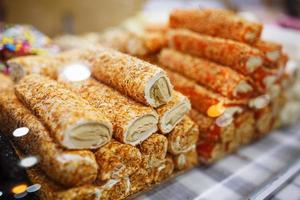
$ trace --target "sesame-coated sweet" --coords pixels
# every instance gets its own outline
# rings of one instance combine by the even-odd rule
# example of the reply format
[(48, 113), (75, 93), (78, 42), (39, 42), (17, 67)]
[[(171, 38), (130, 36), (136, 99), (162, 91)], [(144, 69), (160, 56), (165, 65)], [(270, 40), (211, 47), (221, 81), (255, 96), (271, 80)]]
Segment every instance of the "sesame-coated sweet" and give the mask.
[(167, 153), (168, 142), (167, 138), (163, 135), (156, 133), (149, 137), (148, 139), (141, 143), (140, 147), (139, 148), (141, 152), (144, 156), (149, 156), (153, 158), (161, 160), (165, 158)]
[[(0, 97), (0, 127), (3, 133), (7, 135), (15, 145), (27, 155), (34, 155), (39, 157), (39, 167), (51, 178), (61, 184), (67, 186), (76, 186), (91, 183), (96, 179), (98, 171), (98, 167), (94, 156), (92, 152), (84, 150), (73, 151), (69, 151), (62, 148), (51, 138), (49, 133), (43, 125), (17, 98), (12, 90), (5, 92), (1, 92)], [(14, 137), (13, 132), (16, 128), (23, 128), (29, 128), (29, 133), (21, 137)]]
[(137, 102), (123, 95), (119, 92), (108, 86), (91, 78), (81, 81), (76, 82), (66, 81), (62, 80), (68, 88), (75, 92), (79, 94), (100, 112), (110, 120), (113, 126), (113, 137), (119, 141), (128, 144), (135, 145), (139, 144), (146, 139), (152, 134), (157, 131), (158, 115), (155, 110), (151, 108)]
[(188, 152), (189, 151), (195, 147), (198, 140), (199, 134), (199, 130), (197, 125), (186, 115), (180, 123), (167, 135), (168, 141), (168, 152), (175, 155)]
[(141, 153), (138, 148), (132, 146), (127, 144), (123, 144), (117, 141), (113, 140), (95, 152), (95, 156), (99, 166), (98, 180), (120, 179), (121, 178), (127, 177), (131, 175), (141, 166), (142, 158)]
[(264, 65), (270, 68), (278, 68), (279, 66), (279, 61), (282, 55), (282, 45), (278, 44), (274, 42), (262, 40), (259, 40), (253, 44), (253, 46), (263, 52), (264, 56)]
[(186, 30), (173, 30), (169, 32), (168, 37), (169, 45), (177, 50), (215, 62), (232, 68), (236, 70), (245, 75), (249, 75), (253, 73), (256, 69), (261, 67), (263, 65), (264, 57), (263, 53), (257, 49), (246, 44), (226, 39), (218, 38), (213, 37), (199, 34)]
[(100, 112), (99, 112), (86, 101), (76, 94), (66, 88), (61, 84), (40, 75), (33, 74), (25, 77), (16, 85), (16, 93), (19, 99), (35, 114), (36, 114), (49, 130), (52, 136), (63, 146), (70, 149), (93, 149), (98, 148), (110, 141), (112, 134), (112, 126), (109, 120)]
[(164, 49), (160, 52), (159, 59), (160, 64), (167, 68), (183, 75), (203, 85), (217, 93), (229, 98), (239, 99), (243, 98), (247, 98), (253, 95), (253, 89), (248, 79), (242, 75), (228, 67), (217, 64), (208, 60), (195, 57), (180, 52), (175, 50), (169, 49)]
[(186, 97), (179, 92), (175, 91), (174, 91), (171, 99), (167, 104), (163, 105), (156, 109), (156, 110), (159, 115), (159, 122), (158, 127), (159, 125), (159, 130), (164, 134), (171, 132), (176, 126), (183, 118), (185, 114), (186, 114), (190, 111), (191, 107), (191, 105), (187, 97)]
[(178, 9), (171, 12), (169, 20), (170, 27), (175, 28), (186, 28), (200, 33), (218, 37), (225, 38), (247, 43), (252, 43), (258, 40), (261, 34), (263, 28), (261, 24), (253, 22), (248, 21), (229, 11), (218, 9)]

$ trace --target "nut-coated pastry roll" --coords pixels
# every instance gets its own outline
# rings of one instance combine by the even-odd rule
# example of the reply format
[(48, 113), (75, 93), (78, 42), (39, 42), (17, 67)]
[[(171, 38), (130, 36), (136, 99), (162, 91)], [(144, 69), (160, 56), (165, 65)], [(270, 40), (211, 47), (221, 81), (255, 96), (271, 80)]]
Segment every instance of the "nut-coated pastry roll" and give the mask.
[(264, 61), (262, 52), (257, 49), (246, 44), (230, 40), (197, 34), (187, 30), (172, 30), (168, 35), (169, 45), (174, 48), (180, 51), (194, 55), (232, 68), (236, 70), (245, 75), (251, 74), (258, 68), (262, 66)]
[(279, 62), (282, 55), (282, 47), (281, 45), (274, 42), (262, 40), (258, 40), (258, 41), (254, 43), (254, 47), (258, 49), (263, 52), (265, 60), (264, 61), (265, 66), (272, 68), (278, 68), (279, 66)]
[(167, 153), (168, 145), (168, 141), (166, 137), (166, 136), (157, 133), (155, 134), (154, 134), (147, 139), (141, 143), (140, 148), (139, 148), (143, 156), (148, 156), (161, 160), (165, 158)]
[(113, 140), (95, 152), (96, 159), (99, 165), (99, 169), (98, 180), (102, 180), (117, 179), (127, 177), (134, 173), (140, 166), (142, 161), (142, 157), (141, 153), (138, 148), (132, 146), (127, 144), (123, 144), (114, 140)]
[(79, 94), (92, 105), (100, 111), (112, 122), (113, 128), (113, 137), (119, 141), (128, 144), (135, 145), (139, 144), (146, 139), (152, 134), (157, 131), (158, 115), (155, 110), (137, 102), (123, 95), (116, 90), (91, 78), (88, 79), (78, 82), (73, 82), (62, 80), (71, 90)]
[(247, 111), (237, 116), (234, 122), (235, 130), (235, 134), (239, 144), (247, 144), (254, 140), (255, 138), (255, 122), (254, 113), (251, 111)]
[(208, 35), (224, 38), (235, 40), (246, 43), (252, 43), (256, 41), (260, 37), (262, 30), (262, 25), (258, 23), (248, 21), (239, 16), (238, 16), (231, 12), (225, 10), (217, 9), (177, 9), (172, 12), (169, 18), (170, 27), (175, 28), (186, 28), (194, 31)]
[(109, 49), (100, 47), (98, 48), (82, 50), (82, 53), (86, 54), (90, 61), (92, 68), (92, 73), (95, 78), (113, 87), (121, 92), (140, 102), (149, 105), (153, 107), (157, 107), (166, 103), (169, 101), (172, 95), (172, 87), (167, 76), (161, 68), (131, 56)]
[(154, 182), (157, 183), (158, 183), (169, 178), (172, 174), (174, 170), (174, 164), (171, 156), (168, 155), (164, 161), (157, 167), (155, 168), (153, 172), (154, 174)]
[(99, 112), (86, 101), (76, 94), (66, 88), (62, 85), (45, 77), (34, 74), (24, 77), (16, 86), (16, 93), (23, 103), (35, 113), (47, 127), (54, 138), (63, 146), (69, 149), (93, 149), (98, 148), (110, 141), (112, 134), (112, 126), (110, 122), (103, 114)]
[(233, 140), (235, 136), (235, 132), (234, 123), (231, 123), (226, 126), (222, 127), (221, 127), (216, 124), (216, 120), (217, 119), (208, 117), (193, 109), (192, 109), (189, 115), (194, 122), (198, 125), (199, 129), (199, 141), (206, 140), (212, 141), (215, 142), (220, 142), (224, 143)]
[(0, 92), (5, 90), (9, 90), (13, 88), (13, 83), (11, 79), (7, 76), (1, 73), (0, 74)]
[(50, 78), (55, 79), (57, 78), (57, 72), (59, 68), (62, 64), (62, 61), (58, 60), (53, 56), (23, 56), (25, 57), (20, 57), (14, 58), (8, 61), (8, 64), (11, 70), (11, 74), (10, 75), (12, 79), (16, 82), (17, 82), (23, 78), (24, 76), (32, 74), (39, 74), (50, 77)]
[(152, 172), (151, 174), (151, 170), (148, 170), (144, 168), (139, 168), (134, 174), (130, 176), (131, 189), (130, 193), (133, 194), (137, 192), (145, 189), (150, 186), (153, 182), (154, 176)]
[(263, 136), (268, 133), (271, 129), (272, 128), (273, 118), (272, 109), (271, 105), (270, 105), (255, 111), (255, 118), (256, 124), (255, 122), (256, 127), (256, 131), (257, 135), (258, 138)]
[[(98, 166), (93, 153), (85, 150), (71, 151), (65, 150), (61, 148), (54, 142), (49, 133), (43, 125), (16, 97), (13, 90), (0, 93), (0, 127), (3, 133), (5, 133), (22, 152), (27, 155), (34, 155), (39, 157), (39, 167), (51, 178), (61, 184), (67, 186), (76, 186), (91, 183), (96, 179), (98, 171)], [(20, 137), (16, 137), (13, 133), (16, 128), (16, 133), (19, 132), (27, 135)]]
[(199, 130), (197, 125), (186, 115), (180, 123), (167, 135), (168, 141), (168, 152), (175, 155), (185, 153), (189, 151), (194, 148), (197, 142), (199, 135)]
[(129, 195), (130, 188), (130, 184), (129, 179), (112, 179), (105, 182), (101, 184), (91, 184), (78, 187), (68, 188), (63, 187), (50, 180), (46, 175), (36, 168), (32, 168), (27, 171), (28, 175), (32, 183), (41, 185), (41, 189), (36, 192), (41, 200), (55, 200), (53, 199), (62, 200), (104, 200), (111, 199), (115, 200), (123, 199)]
[(169, 49), (164, 49), (160, 52), (159, 61), (160, 63), (167, 68), (194, 80), (198, 83), (203, 85), (217, 93), (229, 98), (245, 98), (250, 97), (253, 93), (253, 89), (248, 79), (232, 69), (207, 60), (191, 56), (190, 55), (181, 53), (175, 50)]
[(221, 96), (218, 94), (214, 93), (198, 84), (194, 81), (187, 78), (175, 72), (173, 72), (169, 70), (165, 70), (167, 73), (175, 89), (180, 92), (184, 95), (188, 97), (188, 98), (191, 102), (193, 108), (204, 114), (207, 114), (209, 109), (213, 106), (217, 105), (220, 103), (225, 107), (244, 104), (247, 103), (243, 100), (231, 100)]
[(270, 69), (265, 67), (261, 67), (254, 72), (251, 77), (253, 79), (253, 83), (256, 87), (256, 89), (262, 93), (264, 93), (274, 84), (275, 84), (278, 79), (279, 79), (280, 73), (278, 70), (274, 69)]
[(183, 119), (184, 115), (190, 111), (191, 107), (191, 105), (188, 99), (183, 95), (180, 92), (174, 91), (171, 99), (167, 104), (163, 105), (156, 109), (158, 113), (160, 118), (159, 121), (159, 128), (161, 132), (161, 133), (165, 134), (171, 132), (178, 123)]
[(172, 156), (174, 164), (176, 170), (185, 170), (191, 168), (196, 165), (198, 164), (198, 155), (196, 149), (196, 147), (195, 147), (189, 151), (185, 153), (177, 154), (179, 155), (174, 155)]

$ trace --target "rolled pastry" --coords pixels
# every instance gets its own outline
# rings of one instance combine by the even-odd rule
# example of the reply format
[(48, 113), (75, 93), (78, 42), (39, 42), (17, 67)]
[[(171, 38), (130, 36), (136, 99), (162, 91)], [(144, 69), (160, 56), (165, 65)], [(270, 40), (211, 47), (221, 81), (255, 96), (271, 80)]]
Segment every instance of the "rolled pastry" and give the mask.
[(181, 75), (175, 72), (173, 72), (169, 70), (165, 70), (167, 73), (175, 89), (180, 92), (184, 95), (188, 97), (192, 104), (192, 107), (200, 112), (204, 114), (206, 114), (208, 110), (211, 106), (217, 105), (218, 103), (222, 102), (222, 103), (224, 107), (228, 107), (238, 105), (242, 105), (246, 104), (247, 101), (243, 100), (231, 100), (227, 98), (223, 97), (218, 94), (214, 93), (198, 84), (195, 81), (188, 79)]
[(7, 76), (1, 73), (0, 74), (0, 92), (8, 89), (8, 90), (13, 88), (13, 81)]
[(167, 135), (168, 141), (168, 152), (174, 155), (182, 154), (187, 152), (194, 148), (195, 148), (199, 135), (199, 130), (197, 125), (186, 115), (180, 123)]
[(186, 30), (174, 30), (169, 33), (168, 37), (169, 45), (174, 48), (180, 51), (209, 60), (232, 68), (236, 70), (245, 75), (252, 74), (255, 70), (263, 65), (264, 57), (261, 51), (257, 49), (246, 44), (241, 43), (229, 40), (207, 36), (199, 34)]
[(35, 113), (44, 123), (54, 138), (63, 146), (69, 149), (93, 149), (98, 148), (110, 141), (112, 134), (112, 125), (103, 115), (76, 94), (67, 89), (60, 84), (45, 77), (33, 74), (25, 77), (16, 85), (16, 93), (23, 103)]
[(279, 66), (279, 62), (282, 55), (282, 47), (281, 45), (274, 42), (262, 40), (258, 40), (258, 41), (254, 43), (254, 47), (258, 49), (263, 52), (264, 56), (264, 62), (265, 66), (272, 68), (278, 68)]
[(41, 185), (41, 189), (37, 191), (38, 195), (41, 200), (52, 200), (56, 199), (63, 200), (96, 200), (94, 199), (100, 200), (115, 199), (117, 200), (126, 198), (129, 194), (130, 188), (130, 182), (126, 179), (116, 179), (118, 180), (112, 179), (107, 181), (101, 184), (94, 184), (86, 185), (78, 187), (68, 188), (63, 187), (48, 179), (48, 177), (37, 168), (32, 168), (27, 170), (28, 175), (32, 183)]
[(166, 103), (170, 100), (172, 93), (172, 87), (170, 83), (168, 78), (163, 70), (156, 66), (143, 61), (125, 54), (120, 53), (116, 51), (111, 50), (102, 48), (95, 48), (94, 50), (97, 55), (92, 61), (91, 63), (93, 71), (92, 72), (94, 77), (99, 80), (115, 88), (121, 92), (121, 93), (125, 94), (142, 103), (149, 105), (153, 107), (157, 107)]
[(98, 181), (99, 180), (120, 179), (121, 178), (127, 177), (134, 173), (140, 166), (142, 161), (142, 156), (140, 152), (137, 148), (127, 144), (123, 144), (117, 141), (113, 140), (95, 152), (95, 156), (99, 167)]
[[(170, 100), (172, 93), (172, 87), (166, 75), (163, 70), (156, 66), (122, 53), (102, 47), (98, 46), (96, 47), (86, 48), (64, 52), (54, 57), (31, 57), (30, 59), (24, 58), (12, 60), (9, 64), (14, 69), (15, 79), (19, 79), (24, 75), (23, 70), (27, 74), (36, 73), (48, 76), (55, 79), (59, 69), (61, 69), (63, 65), (69, 64), (73, 62), (79, 63), (83, 63), (90, 66), (93, 70), (93, 74), (95, 78), (113, 87), (118, 90), (123, 94), (127, 95), (139, 102), (149, 105), (153, 107), (157, 107), (164, 104)], [(43, 62), (45, 67), (39, 67)]]
[[(38, 156), (39, 160), (39, 165), (42, 170), (47, 173), (48, 176), (59, 183), (66, 186), (76, 186), (91, 183), (97, 178), (98, 167), (95, 158), (92, 152), (83, 150), (77, 151), (70, 151), (60, 148), (53, 140), (50, 136), (49, 133), (43, 125), (17, 98), (12, 90), (10, 91), (0, 93), (0, 127), (3, 133), (5, 133), (24, 154)], [(29, 130), (28, 134), (21, 137), (14, 137), (13, 133), (16, 128), (20, 128), (20, 130)]]
[(160, 160), (165, 159), (167, 152), (168, 145), (168, 141), (166, 137), (163, 135), (156, 133), (149, 137), (148, 139), (141, 143), (141, 144), (139, 148), (143, 156), (149, 156)]
[(262, 25), (258, 23), (248, 21), (238, 16), (231, 12), (225, 10), (217, 9), (178, 9), (171, 12), (169, 20), (170, 27), (175, 28), (185, 28), (201, 33), (208, 35), (224, 38), (240, 41), (240, 42), (251, 43), (257, 41), (261, 34), (262, 30)]
[(172, 158), (174, 163), (175, 169), (179, 171), (188, 169), (193, 167), (197, 165), (198, 163), (198, 155), (196, 149), (196, 147), (190, 149), (190, 151), (176, 155), (172, 155)]
[(174, 164), (171, 156), (167, 156), (165, 160), (159, 166), (155, 168), (153, 172), (154, 174), (154, 183), (159, 183), (166, 179), (170, 178), (174, 170)]
[(265, 135), (271, 130), (273, 122), (272, 108), (271, 105), (269, 105), (261, 109), (256, 110), (255, 113), (255, 118), (256, 124), (255, 122), (257, 135), (256, 137), (259, 138)]
[(190, 111), (191, 107), (191, 105), (187, 97), (176, 91), (174, 91), (171, 99), (167, 104), (163, 105), (156, 109), (158, 113), (160, 118), (159, 121), (159, 128), (161, 132), (161, 133), (165, 134), (171, 132), (178, 123), (183, 119), (184, 115)]
[(206, 142), (202, 142), (197, 145), (197, 151), (199, 159), (202, 163), (209, 164), (213, 163), (223, 157), (225, 154), (224, 144), (220, 143), (215, 143), (208, 141), (204, 141)]
[(105, 115), (112, 123), (113, 127), (113, 135), (115, 139), (126, 144), (136, 145), (139, 144), (146, 139), (152, 134), (157, 131), (158, 115), (155, 110), (149, 107), (143, 105), (123, 95), (117, 91), (91, 78), (77, 82), (73, 82), (65, 80), (62, 80), (70, 89), (79, 94), (99, 111)]
[(198, 83), (203, 85), (217, 93), (229, 98), (245, 98), (250, 97), (253, 93), (253, 88), (247, 78), (228, 67), (220, 65), (216, 63), (204, 59), (198, 58), (185, 54), (179, 52), (175, 50), (169, 49), (163, 49), (160, 53), (159, 58), (159, 62), (164, 66), (197, 82)]
[(248, 144), (254, 140), (255, 138), (255, 122), (254, 113), (251, 111), (245, 111), (245, 112), (237, 116), (235, 120), (234, 121), (235, 130), (235, 134), (239, 144), (241, 145)]

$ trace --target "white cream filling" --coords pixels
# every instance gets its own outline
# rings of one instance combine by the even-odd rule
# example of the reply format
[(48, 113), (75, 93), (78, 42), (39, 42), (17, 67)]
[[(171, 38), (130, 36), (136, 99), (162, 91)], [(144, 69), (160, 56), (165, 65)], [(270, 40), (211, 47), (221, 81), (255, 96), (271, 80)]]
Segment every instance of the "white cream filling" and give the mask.
[(135, 119), (130, 123), (128, 125), (126, 129), (127, 130), (124, 136), (124, 142), (128, 144), (130, 144), (134, 146), (141, 143), (143, 141), (149, 137), (155, 132), (157, 131), (157, 129), (158, 117), (153, 114), (154, 115), (148, 114), (146, 115), (145, 115)]
[(254, 32), (247, 32), (245, 35), (245, 39), (248, 41), (253, 41), (255, 39), (256, 35)]
[(247, 60), (246, 65), (246, 67), (250, 73), (254, 72), (258, 67), (262, 65), (263, 61), (261, 57), (256, 56), (252, 56)]
[(183, 154), (181, 154), (178, 156), (177, 163), (179, 169), (184, 167), (184, 164), (185, 166), (187, 159), (186, 161), (186, 156)]
[(215, 124), (220, 127), (224, 127), (228, 126), (233, 122), (234, 116), (237, 112), (239, 114), (243, 112), (243, 109), (242, 108), (237, 106), (232, 106), (234, 107), (230, 107), (226, 108), (225, 112), (219, 117), (216, 119)]
[(274, 62), (278, 61), (280, 57), (280, 51), (276, 50), (278, 51), (274, 51), (268, 52), (266, 53), (266, 57), (270, 60)]
[(169, 80), (166, 75), (163, 71), (161, 71), (158, 73), (149, 80), (146, 84), (144, 92), (145, 94), (145, 98), (148, 104), (153, 107), (157, 107), (166, 103), (170, 100), (172, 93), (172, 87)]
[(103, 123), (93, 122), (81, 122), (77, 124), (72, 126), (66, 130), (63, 134), (63, 138), (62, 145), (70, 149), (93, 149), (98, 148), (104, 145), (108, 142), (109, 142), (112, 136), (112, 128), (110, 124), (102, 122)]
[(250, 108), (261, 109), (267, 106), (270, 102), (270, 96), (268, 94), (264, 94), (264, 95), (259, 96), (250, 100), (248, 104)]

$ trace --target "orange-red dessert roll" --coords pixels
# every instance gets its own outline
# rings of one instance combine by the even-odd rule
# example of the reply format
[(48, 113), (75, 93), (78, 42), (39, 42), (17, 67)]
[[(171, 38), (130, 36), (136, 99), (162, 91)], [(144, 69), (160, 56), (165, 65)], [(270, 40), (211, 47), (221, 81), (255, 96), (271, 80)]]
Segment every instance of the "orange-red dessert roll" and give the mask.
[(252, 43), (258, 40), (261, 34), (262, 30), (262, 25), (258, 23), (248, 21), (238, 16), (231, 12), (225, 10), (217, 9), (178, 9), (171, 12), (169, 20), (170, 27), (175, 28), (185, 28), (201, 33), (213, 36), (235, 40), (242, 42), (248, 43)]
[(98, 181), (99, 180), (120, 179), (121, 178), (127, 177), (133, 174), (137, 170), (141, 167), (142, 157), (141, 153), (138, 148), (132, 146), (127, 144), (123, 144), (112, 139), (112, 141), (105, 145), (95, 152), (95, 156), (99, 167)]
[[(48, 131), (43, 125), (17, 98), (12, 89), (11, 91), (1, 92), (0, 95), (0, 128), (5, 135), (13, 142), (15, 146), (19, 149), (26, 155), (36, 155), (39, 159), (39, 167), (51, 178), (57, 182), (65, 186), (76, 186), (91, 183), (96, 179), (98, 171), (98, 166), (93, 153), (85, 150), (69, 151), (59, 147), (51, 137)], [(21, 137), (16, 135), (18, 132), (25, 135)]]
[(247, 78), (228, 67), (223, 66), (205, 59), (198, 58), (185, 54), (179, 52), (175, 50), (169, 49), (164, 49), (160, 52), (159, 59), (160, 64), (161, 64), (169, 69), (179, 73), (185, 76), (194, 80), (200, 84), (204, 85), (210, 89), (226, 97), (231, 98), (245, 98), (250, 97), (253, 93), (253, 89), (248, 79)]
[(94, 149), (102, 146), (109, 142), (112, 136), (112, 126), (109, 120), (100, 112), (99, 112), (86, 101), (76, 94), (67, 89), (62, 85), (54, 81), (42, 76), (33, 74), (25, 77), (16, 85), (16, 93), (23, 103), (38, 116), (50, 131), (53, 137), (63, 146), (69, 149)]
[(272, 109), (271, 105), (269, 105), (261, 109), (255, 111), (255, 122), (256, 134), (257, 132), (256, 137), (259, 138), (265, 135), (271, 130), (273, 123), (273, 118)]
[(255, 122), (254, 113), (251, 111), (246, 111), (238, 115), (234, 121), (235, 132), (235, 136), (238, 144), (240, 145), (247, 144), (254, 140), (255, 138)]
[(183, 153), (176, 155), (172, 155), (172, 158), (174, 163), (175, 169), (181, 171), (181, 170), (185, 170), (191, 168), (196, 165), (198, 164), (198, 156), (196, 148), (196, 147), (185, 153)]
[(180, 92), (174, 91), (171, 99), (167, 104), (163, 105), (156, 109), (159, 115), (159, 122), (158, 127), (159, 125), (159, 130), (164, 134), (171, 132), (179, 122), (183, 119), (184, 115), (188, 113), (190, 111), (191, 107), (189, 100), (183, 95)]
[(169, 45), (174, 48), (180, 51), (194, 55), (232, 68), (236, 70), (245, 75), (252, 74), (255, 70), (263, 65), (264, 57), (262, 52), (257, 49), (246, 44), (240, 43), (235, 41), (212, 37), (199, 34), (186, 30), (172, 30), (168, 35)]
[(79, 94), (99, 111), (105, 115), (112, 123), (113, 127), (113, 134), (114, 138), (121, 142), (128, 144), (135, 145), (139, 144), (146, 139), (152, 134), (157, 131), (158, 115), (155, 110), (137, 102), (123, 95), (119, 92), (110, 87), (91, 78), (81, 81), (77, 81), (73, 82), (65, 79), (58, 79), (63, 82), (73, 91)]
[[(169, 70), (165, 70), (167, 73), (171, 81), (174, 86), (174, 88), (183, 94), (188, 97), (192, 104), (192, 107), (200, 112), (212, 117), (216, 117), (220, 115), (224, 112), (225, 108), (227, 107), (246, 104), (247, 103), (243, 100), (231, 100), (214, 93), (211, 91), (197, 84), (195, 81), (188, 79), (181, 75), (175, 72), (173, 72)], [(210, 108), (214, 108), (211, 106), (217, 106), (215, 105), (220, 105), (220, 109), (214, 109), (218, 111), (212, 113), (210, 112)]]
[(279, 62), (282, 55), (282, 47), (281, 45), (274, 42), (262, 40), (258, 40), (258, 41), (254, 43), (254, 47), (258, 49), (263, 52), (265, 60), (264, 61), (265, 66), (272, 68), (278, 68), (279, 66)]
[(195, 148), (199, 135), (199, 130), (197, 125), (187, 116), (185, 116), (181, 122), (167, 135), (168, 141), (168, 152), (174, 155), (182, 154), (187, 152), (194, 148)]

